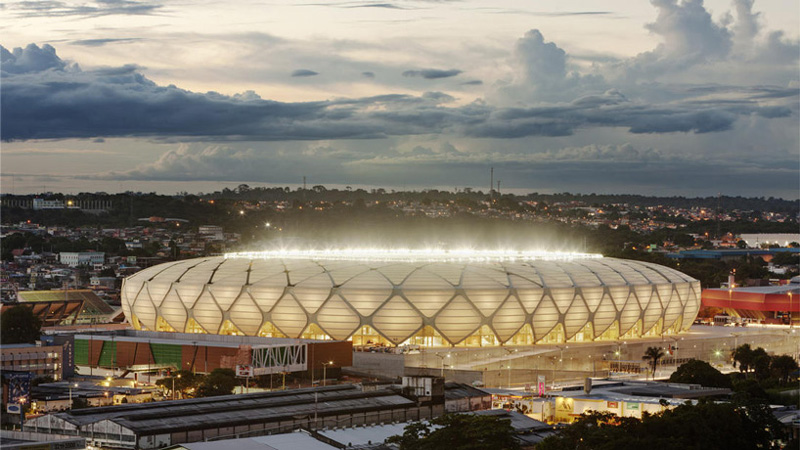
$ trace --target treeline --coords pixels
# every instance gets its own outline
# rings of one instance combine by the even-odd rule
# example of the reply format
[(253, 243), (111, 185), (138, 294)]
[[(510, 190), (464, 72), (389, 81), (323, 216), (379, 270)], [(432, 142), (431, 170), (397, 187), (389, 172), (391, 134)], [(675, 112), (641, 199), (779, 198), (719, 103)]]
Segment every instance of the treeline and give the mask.
[[(709, 197), (662, 197), (627, 194), (584, 194), (567, 192), (551, 194), (532, 193), (519, 195), (495, 191), (487, 192), (467, 188), (456, 191), (429, 189), (417, 191), (398, 191), (379, 188), (367, 190), (359, 188), (330, 189), (321, 184), (306, 188), (274, 187), (253, 187), (243, 184), (233, 189), (228, 188), (210, 193), (192, 194), (184, 191), (173, 196), (160, 195), (153, 193), (129, 192), (116, 194), (98, 193), (83, 193), (68, 196), (57, 193), (42, 194), (37, 196), (52, 199), (73, 199), (83, 201), (111, 200), (117, 209), (130, 206), (126, 200), (131, 197), (151, 200), (155, 197), (187, 200), (190, 204), (198, 199), (209, 200), (259, 201), (342, 202), (353, 202), (359, 199), (372, 202), (399, 201), (436, 202), (440, 203), (453, 201), (481, 202), (489, 200), (490, 196), (496, 201), (505, 199), (515, 202), (543, 202), (547, 204), (576, 202), (591, 206), (626, 204), (630, 206), (651, 207), (659, 206), (681, 208), (705, 208), (714, 211), (767, 211), (794, 214), (800, 213), (800, 205), (797, 200), (786, 200), (779, 198), (729, 196)], [(5, 198), (31, 198), (35, 195), (21, 196), (10, 196)]]

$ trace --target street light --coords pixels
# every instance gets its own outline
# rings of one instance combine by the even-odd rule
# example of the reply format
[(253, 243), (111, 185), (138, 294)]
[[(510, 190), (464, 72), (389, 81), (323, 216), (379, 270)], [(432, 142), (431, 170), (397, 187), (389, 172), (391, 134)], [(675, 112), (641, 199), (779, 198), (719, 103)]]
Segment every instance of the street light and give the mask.
[(446, 357), (450, 357), (450, 356), (449, 352), (448, 354), (443, 356), (438, 353), (435, 353), (435, 356), (439, 357), (441, 361), (441, 368), (440, 372), (441, 378), (444, 378), (444, 366), (445, 368), (444, 360)]
[(510, 355), (517, 352), (519, 350), (517, 349), (509, 349), (505, 347), (501, 347), (509, 356), (507, 368), (508, 372), (508, 387), (510, 390), (511, 386), (511, 360)]
[(331, 361), (328, 361), (330, 362), (324, 362), (322, 363), (323, 367), (323, 386), (326, 386), (326, 371), (328, 366), (333, 364), (335, 362)]
[(72, 410), (73, 406), (73, 393), (72, 391), (73, 387), (78, 387), (78, 384), (76, 383), (69, 383), (69, 409)]
[(176, 375), (178, 376), (172, 378), (172, 400), (175, 400), (175, 379), (177, 378), (181, 378), (181, 374)]

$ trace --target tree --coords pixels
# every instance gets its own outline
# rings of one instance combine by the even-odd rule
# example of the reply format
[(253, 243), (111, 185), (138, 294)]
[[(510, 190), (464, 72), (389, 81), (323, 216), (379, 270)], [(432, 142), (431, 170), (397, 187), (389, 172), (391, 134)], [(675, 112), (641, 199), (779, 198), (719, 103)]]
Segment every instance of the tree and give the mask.
[(3, 324), (0, 328), (0, 341), (4, 344), (29, 343), (33, 343), (40, 338), (42, 322), (33, 312), (32, 309), (21, 305), (17, 305), (3, 312), (0, 321)]
[(665, 355), (664, 350), (660, 347), (648, 347), (643, 355), (642, 359), (647, 360), (652, 367), (652, 375), (654, 378), (658, 362)]
[(748, 372), (753, 364), (754, 359), (753, 351), (749, 344), (743, 344), (733, 349), (731, 356), (734, 362), (734, 368), (738, 362), (740, 372)]
[(116, 274), (113, 268), (105, 268), (100, 271), (99, 276), (100, 277), (116, 277)]
[(770, 396), (759, 383), (759, 382), (751, 378), (740, 378), (738, 379), (734, 379), (733, 384), (733, 391), (738, 394), (754, 399), (766, 399)]
[(583, 415), (573, 424), (563, 429), (555, 435), (547, 438), (536, 446), (537, 450), (605, 450), (649, 448), (663, 450), (685, 450), (778, 449), (776, 441), (783, 437), (782, 429), (768, 409), (761, 403), (747, 400), (724, 403), (701, 399), (695, 406), (689, 402), (655, 415), (644, 414), (641, 420), (633, 418), (617, 417), (612, 414), (593, 412)]
[(170, 391), (173, 389), (173, 379), (175, 391), (181, 393), (181, 398), (185, 397), (186, 392), (196, 388), (204, 379), (203, 375), (196, 375), (191, 371), (185, 370), (181, 370), (172, 373), (170, 377), (163, 378), (155, 382), (156, 385), (161, 387), (165, 390)]
[(759, 380), (763, 380), (769, 377), (770, 372), (770, 368), (771, 358), (767, 353), (761, 346), (753, 350), (752, 356), (753, 360), (752, 362), (752, 366), (754, 370), (756, 378)]
[(780, 355), (772, 358), (770, 366), (770, 369), (774, 376), (779, 379), (783, 383), (788, 383), (790, 380), (790, 375), (799, 369), (797, 361), (789, 355)]
[(708, 363), (700, 360), (692, 359), (679, 367), (669, 378), (670, 382), (680, 383), (699, 384), (705, 387), (710, 387), (731, 388), (732, 386), (730, 379)]
[(784, 265), (797, 265), (800, 261), (800, 253), (783, 252), (779, 252), (774, 255), (771, 261), (773, 264), (781, 266)]
[(205, 397), (225, 395), (231, 394), (233, 390), (238, 383), (235, 374), (234, 370), (230, 369), (214, 369), (202, 382), (197, 389), (197, 397)]
[(79, 397), (75, 397), (72, 401), (72, 410), (89, 408), (88, 407), (90, 406), (88, 400), (84, 398)]
[(399, 444), (400, 450), (437, 450), (441, 449), (460, 450), (514, 450), (519, 449), (519, 443), (514, 437), (514, 431), (509, 420), (491, 416), (483, 416), (471, 414), (448, 414), (426, 422), (413, 422), (405, 428), (403, 435), (390, 437), (386, 442)]

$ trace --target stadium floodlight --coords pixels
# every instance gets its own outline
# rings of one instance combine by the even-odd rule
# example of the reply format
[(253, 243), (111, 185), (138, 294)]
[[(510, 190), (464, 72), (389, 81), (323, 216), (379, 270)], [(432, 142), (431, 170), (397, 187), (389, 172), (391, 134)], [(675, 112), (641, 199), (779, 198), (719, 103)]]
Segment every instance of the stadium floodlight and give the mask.
[(494, 262), (535, 261), (570, 261), (578, 259), (599, 259), (603, 256), (598, 254), (571, 252), (534, 250), (527, 251), (513, 250), (441, 249), (403, 249), (359, 248), (350, 248), (314, 250), (288, 249), (267, 251), (227, 253), (223, 256), (227, 259), (282, 259), (367, 261), (428, 262)]

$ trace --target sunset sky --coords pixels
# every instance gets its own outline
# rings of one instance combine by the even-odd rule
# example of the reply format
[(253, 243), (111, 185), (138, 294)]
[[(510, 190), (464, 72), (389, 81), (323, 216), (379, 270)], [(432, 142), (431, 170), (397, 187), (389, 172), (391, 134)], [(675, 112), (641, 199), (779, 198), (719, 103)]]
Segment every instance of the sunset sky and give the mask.
[(682, 1), (479, 0), (297, 1), (107, 0), (103, 1), (13, 0), (2, 2), (1, 171), (3, 193), (124, 191), (207, 192), (241, 184), (297, 186), (307, 177), (309, 185), (383, 187), (392, 189), (461, 188), (488, 189), (490, 166), (505, 192), (638, 193), (652, 195), (731, 195), (800, 198), (800, 3), (786, 0)]

